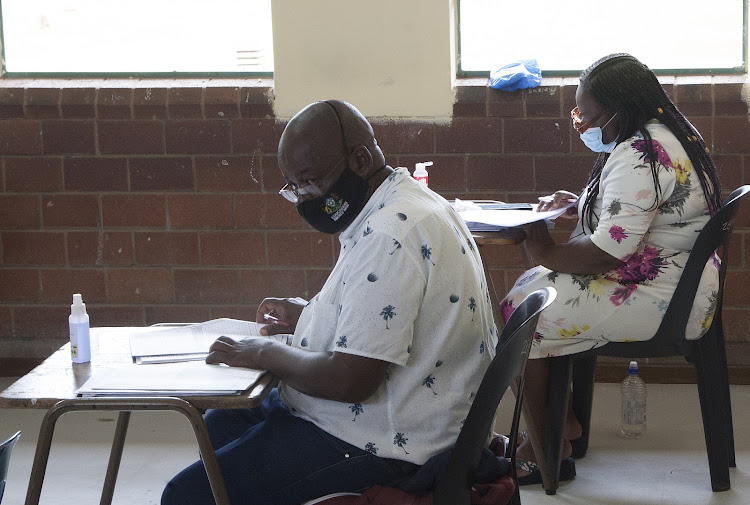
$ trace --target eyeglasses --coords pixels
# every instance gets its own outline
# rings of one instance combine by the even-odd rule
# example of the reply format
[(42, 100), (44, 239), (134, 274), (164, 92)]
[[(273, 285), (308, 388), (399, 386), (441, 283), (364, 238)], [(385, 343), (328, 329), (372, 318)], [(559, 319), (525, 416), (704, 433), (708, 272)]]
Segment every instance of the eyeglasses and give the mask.
[(587, 130), (599, 119), (606, 113), (609, 109), (603, 111), (590, 121), (583, 124), (580, 115), (580, 110), (576, 105), (571, 111), (571, 117), (573, 122), (573, 126), (575, 130), (579, 133), (583, 133)]
[[(296, 204), (299, 200), (299, 196), (311, 196), (316, 197), (321, 196), (323, 192), (318, 185), (321, 180), (313, 179), (309, 179), (305, 186), (300, 187), (292, 183), (286, 183), (278, 193), (290, 202)], [(331, 107), (336, 115), (339, 124), (341, 136), (344, 155), (327, 174), (322, 180), (322, 182), (329, 178), (331, 174), (335, 172), (336, 167), (346, 160), (346, 168), (349, 169), (348, 160), (349, 152), (347, 146), (346, 138), (343, 123), (340, 114), (334, 105), (328, 101), (322, 101)]]
[(342, 161), (346, 160), (348, 155), (344, 155), (334, 166), (323, 179), (308, 179), (306, 185), (299, 187), (295, 184), (291, 183), (286, 183), (278, 193), (290, 202), (296, 204), (299, 200), (299, 196), (307, 196), (316, 197), (322, 195), (323, 192), (318, 185), (330, 177), (330, 174), (334, 173), (336, 168), (340, 165)]

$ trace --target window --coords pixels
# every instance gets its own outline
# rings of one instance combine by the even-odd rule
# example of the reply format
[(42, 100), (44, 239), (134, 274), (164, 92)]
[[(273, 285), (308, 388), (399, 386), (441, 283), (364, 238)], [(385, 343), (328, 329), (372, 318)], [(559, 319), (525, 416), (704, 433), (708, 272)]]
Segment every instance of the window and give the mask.
[(273, 57), (271, 27), (271, 0), (116, 0), (3, 0), (1, 4), (2, 25), (3, 73), (8, 76), (130, 75), (134, 76), (213, 75), (270, 75), (273, 69)]
[(537, 0), (533, 2), (516, 2), (497, 0), (459, 0), (460, 58), (460, 72), (465, 75), (484, 74), (506, 63), (519, 59), (536, 59), (545, 75), (576, 75), (602, 56), (618, 52), (630, 53), (656, 71), (675, 73), (744, 73), (746, 69), (746, 50), (747, 0), (713, 0), (709, 2), (686, 2), (682, 0), (658, 0), (645, 3), (631, 2), (604, 2), (600, 0)]

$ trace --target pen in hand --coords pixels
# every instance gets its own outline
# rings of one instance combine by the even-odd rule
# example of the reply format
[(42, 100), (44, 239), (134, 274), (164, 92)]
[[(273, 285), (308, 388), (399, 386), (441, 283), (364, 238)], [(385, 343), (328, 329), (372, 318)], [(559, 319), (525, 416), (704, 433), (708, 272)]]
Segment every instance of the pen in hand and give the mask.
[(287, 322), (281, 320), (276, 317), (271, 315), (267, 313), (263, 315), (263, 318), (271, 324), (276, 324), (282, 326), (288, 327), (291, 325)]

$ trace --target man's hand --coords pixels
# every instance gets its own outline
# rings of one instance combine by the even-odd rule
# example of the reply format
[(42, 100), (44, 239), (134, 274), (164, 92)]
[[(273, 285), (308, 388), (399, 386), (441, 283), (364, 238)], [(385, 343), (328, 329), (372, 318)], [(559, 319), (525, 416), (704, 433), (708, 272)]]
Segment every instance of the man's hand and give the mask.
[(261, 334), (266, 336), (284, 333), (294, 333), (300, 315), (307, 302), (300, 298), (266, 298), (259, 306), (256, 315), (256, 323), (269, 323), (265, 316), (268, 315), (275, 317), (279, 322), (265, 325), (260, 331)]
[(264, 346), (272, 342), (269, 339), (256, 337), (248, 337), (238, 341), (226, 336), (220, 336), (211, 346), (205, 362), (209, 364), (224, 363), (230, 366), (254, 369), (262, 369), (257, 360), (259, 352)]

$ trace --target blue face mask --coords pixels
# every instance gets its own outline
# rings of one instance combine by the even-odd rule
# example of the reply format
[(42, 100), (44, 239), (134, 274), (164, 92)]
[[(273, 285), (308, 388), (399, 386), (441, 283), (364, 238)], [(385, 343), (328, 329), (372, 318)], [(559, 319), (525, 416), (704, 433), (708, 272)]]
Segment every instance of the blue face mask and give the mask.
[[(602, 127), (591, 127), (581, 134), (580, 137), (583, 142), (588, 148), (594, 152), (604, 152), (609, 153), (613, 151), (617, 143), (617, 139), (605, 145), (602, 140)], [(603, 126), (606, 127), (611, 122), (617, 114), (616, 114)]]

